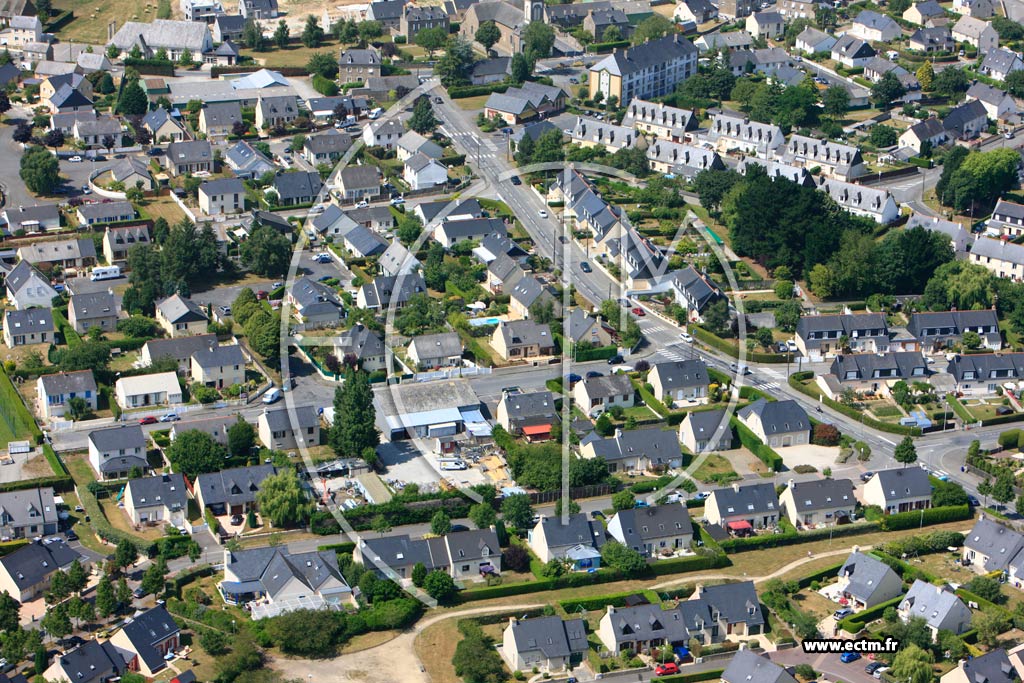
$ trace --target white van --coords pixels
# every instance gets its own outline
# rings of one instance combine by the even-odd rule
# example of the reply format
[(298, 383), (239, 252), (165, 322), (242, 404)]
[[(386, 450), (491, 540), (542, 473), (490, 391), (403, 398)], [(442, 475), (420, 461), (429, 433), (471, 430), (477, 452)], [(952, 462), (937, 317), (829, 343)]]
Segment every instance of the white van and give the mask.
[(114, 266), (98, 266), (93, 268), (90, 273), (90, 280), (96, 281), (121, 278), (120, 266)]
[(269, 405), (281, 399), (282, 393), (280, 389), (276, 387), (273, 387), (266, 392), (262, 398), (262, 402)]
[(371, 110), (368, 115), (368, 119), (374, 120), (378, 119), (383, 113), (383, 108), (378, 107)]

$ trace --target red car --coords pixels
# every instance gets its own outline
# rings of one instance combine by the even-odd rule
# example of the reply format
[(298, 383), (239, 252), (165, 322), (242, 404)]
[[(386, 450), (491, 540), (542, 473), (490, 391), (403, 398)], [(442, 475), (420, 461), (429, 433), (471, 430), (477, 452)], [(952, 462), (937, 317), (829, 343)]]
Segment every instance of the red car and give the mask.
[(143, 425), (158, 424), (158, 419), (153, 416), (148, 416), (139, 420), (139, 425)]
[(633, 308), (632, 309), (632, 313), (638, 317), (642, 317), (646, 315), (645, 311), (641, 308), (639, 307), (635, 307)]
[(256, 296), (258, 300), (264, 300), (268, 299), (269, 293), (265, 290), (260, 290), (256, 292)]
[(679, 674), (679, 667), (673, 662), (667, 662), (657, 666), (655, 669), (655, 675), (661, 676), (675, 674)]

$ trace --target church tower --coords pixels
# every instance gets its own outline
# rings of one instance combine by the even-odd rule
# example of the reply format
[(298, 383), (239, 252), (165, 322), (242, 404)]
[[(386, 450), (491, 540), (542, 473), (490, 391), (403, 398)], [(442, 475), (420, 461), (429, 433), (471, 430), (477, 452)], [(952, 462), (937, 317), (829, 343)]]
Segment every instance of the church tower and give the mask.
[(545, 4), (543, 0), (523, 0), (523, 5), (524, 17), (523, 22), (524, 26), (532, 22), (542, 22)]

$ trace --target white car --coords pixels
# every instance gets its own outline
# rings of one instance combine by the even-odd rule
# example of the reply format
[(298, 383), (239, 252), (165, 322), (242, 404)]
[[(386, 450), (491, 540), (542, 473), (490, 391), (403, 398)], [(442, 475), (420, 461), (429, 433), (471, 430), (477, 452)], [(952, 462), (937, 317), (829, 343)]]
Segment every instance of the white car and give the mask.
[(68, 161), (73, 163), (77, 163), (82, 162), (82, 157), (77, 155), (69, 158)]
[(391, 199), (390, 203), (392, 206), (396, 206), (404, 204), (406, 200), (402, 197), (396, 197), (392, 199)]
[(368, 206), (368, 202), (366, 200), (362, 200), (356, 204), (356, 208), (364, 208)]
[(175, 422), (180, 421), (180, 417), (175, 413), (167, 413), (159, 418), (159, 421), (164, 423), (171, 422)]
[(548, 212), (545, 210), (540, 210), (538, 215), (542, 218), (548, 218)]
[(688, 343), (692, 343), (693, 342), (693, 338), (689, 333), (684, 331), (679, 334), (680, 338), (684, 341)]

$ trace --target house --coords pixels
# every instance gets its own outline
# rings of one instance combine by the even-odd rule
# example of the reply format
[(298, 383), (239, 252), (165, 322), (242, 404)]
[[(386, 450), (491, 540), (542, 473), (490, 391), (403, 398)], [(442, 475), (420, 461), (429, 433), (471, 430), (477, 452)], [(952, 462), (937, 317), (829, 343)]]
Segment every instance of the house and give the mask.
[(913, 213), (906, 225), (907, 231), (916, 227), (921, 227), (927, 230), (940, 233), (949, 237), (954, 254), (958, 257), (962, 257), (967, 251), (967, 246), (974, 240), (966, 229), (959, 223), (919, 213)]
[(233, 344), (221, 346), (210, 346), (202, 350), (194, 352), (191, 357), (191, 375), (193, 382), (217, 389), (226, 389), (233, 386), (245, 384), (245, 370), (247, 359), (240, 346)]
[(7, 274), (4, 280), (7, 300), (18, 310), (24, 310), (35, 307), (51, 308), (53, 299), (57, 297), (57, 293), (50, 284), (49, 279), (45, 277), (27, 261), (22, 260)]
[(214, 441), (223, 446), (228, 446), (228, 431), (239, 421), (240, 415), (236, 414), (224, 414), (212, 417), (189, 419), (174, 422), (170, 432), (171, 441), (175, 440), (180, 435), (188, 431), (195, 430), (201, 431), (212, 437)]
[(780, 502), (772, 483), (761, 483), (742, 485), (737, 482), (728, 487), (714, 489), (705, 502), (705, 517), (710, 523), (719, 525), (737, 534), (747, 534), (753, 529), (773, 528), (777, 525), (780, 513)]
[(3, 220), (6, 225), (5, 231), (12, 235), (22, 230), (27, 234), (42, 233), (60, 229), (60, 214), (59, 207), (55, 204), (41, 204), (43, 205), (10, 207), (6, 208), (2, 211)]
[(364, 200), (371, 200), (379, 195), (381, 191), (381, 182), (379, 178), (379, 173), (376, 167), (371, 165), (346, 166), (337, 175), (338, 199), (345, 203), (352, 203)]
[(312, 228), (319, 236), (329, 237), (338, 243), (347, 233), (360, 226), (336, 205), (330, 203), (322, 213), (314, 216), (310, 222)]
[(753, 121), (745, 115), (724, 110), (713, 115), (710, 128), (707, 134), (709, 140), (714, 143), (720, 153), (732, 150), (765, 158), (770, 158), (774, 152), (786, 143), (786, 138), (779, 126)]
[(1000, 81), (1005, 81), (1007, 76), (1013, 71), (1024, 69), (1024, 61), (1018, 53), (1005, 48), (994, 48), (987, 51), (979, 70), (983, 74)]
[(785, 24), (783, 16), (778, 11), (761, 11), (753, 14), (747, 17), (745, 28), (754, 38), (766, 38), (775, 40), (780, 38), (783, 34), (785, 29)]
[(566, 619), (555, 615), (521, 619), (512, 616), (503, 633), (501, 655), (512, 671), (528, 671), (535, 668), (544, 672), (558, 672), (566, 670), (580, 662), (589, 648), (584, 620), (580, 618)]
[(583, 21), (582, 28), (590, 34), (603, 40), (617, 34), (605, 34), (610, 28), (614, 28), (620, 39), (628, 39), (634, 31), (626, 13), (621, 9), (613, 7), (606, 8), (595, 8), (588, 12)]
[(696, 130), (698, 126), (698, 122), (694, 112), (639, 98), (634, 98), (629, 103), (622, 125), (632, 128), (638, 132), (650, 134), (658, 138), (674, 142), (684, 142), (687, 138), (686, 134)]
[[(936, 353), (961, 343), (964, 332), (974, 332), (981, 337), (982, 347), (993, 350), (999, 350), (1002, 346), (997, 314), (994, 309), (984, 309), (942, 312), (916, 312), (910, 315), (907, 327), (908, 332), (920, 341), (925, 353)], [(997, 203), (996, 215), (999, 210)]]
[[(96, 255), (94, 242), (90, 239), (82, 238), (53, 241), (49, 242), (34, 242), (19, 248), (17, 254), (19, 259), (32, 265), (45, 264), (66, 269), (78, 269), (95, 264)], [(121, 207), (116, 207), (110, 211), (119, 215), (125, 210)], [(110, 206), (118, 203), (112, 202), (108, 204), (99, 204), (87, 206)], [(89, 213), (90, 218), (96, 214)]]
[(1024, 377), (1024, 353), (1000, 353), (957, 355), (949, 363), (946, 371), (954, 378), (956, 390), (966, 396), (995, 394), (998, 388), (1007, 382)]
[(224, 14), (224, 8), (218, 0), (181, 0), (180, 7), (182, 14), (187, 21), (200, 21), (211, 25), (216, 17)]
[(135, 656), (125, 658), (127, 668), (150, 678), (168, 667), (164, 656), (177, 650), (180, 645), (180, 629), (163, 605), (159, 604), (126, 620), (123, 626), (111, 636), (110, 642), (120, 650)]
[(277, 473), (276, 468), (270, 464), (263, 464), (222, 470), (198, 475), (194, 483), (193, 494), (201, 511), (209, 510), (215, 515), (226, 515), (245, 514), (250, 510), (256, 510), (256, 495), (265, 479)]
[(496, 421), (512, 436), (523, 436), (529, 441), (541, 441), (549, 439), (552, 431), (558, 423), (558, 414), (554, 397), (550, 391), (523, 392), (519, 391), (503, 391), (497, 406)]
[(60, 86), (48, 99), (46, 103), (50, 112), (54, 114), (65, 113), (87, 112), (93, 110), (93, 102), (90, 96), (70, 85), (66, 83)]
[(339, 58), (339, 80), (343, 83), (365, 82), (372, 77), (380, 78), (381, 74), (381, 56), (376, 49), (371, 47), (364, 49), (348, 49), (341, 52)]
[(531, 309), (550, 305), (553, 315), (557, 318), (561, 317), (561, 303), (558, 299), (558, 293), (550, 286), (545, 284), (533, 276), (527, 276), (519, 279), (510, 292), (510, 315), (520, 319), (527, 319), (533, 317)]
[(406, 161), (418, 153), (422, 153), (429, 158), (437, 160), (443, 156), (443, 149), (437, 144), (421, 135), (415, 131), (409, 130), (402, 135), (395, 144), (397, 154), (399, 161)]
[(194, 141), (182, 141), (172, 142), (167, 146), (164, 158), (164, 168), (173, 176), (179, 176), (213, 171), (213, 153), (209, 142), (205, 140), (198, 140)]
[(1015, 101), (1007, 92), (980, 82), (972, 84), (966, 94), (967, 102), (979, 101), (984, 107), (988, 119), (997, 120), (1004, 120), (1011, 116), (1016, 116), (1019, 110)]
[(288, 95), (266, 96), (261, 95), (257, 101), (255, 109), (255, 123), (257, 128), (263, 130), (269, 130), (288, 126), (297, 119), (299, 115), (297, 99), (295, 95)]
[(569, 514), (567, 525), (563, 523), (561, 518), (541, 515), (535, 526), (528, 533), (528, 544), (541, 562), (546, 563), (552, 559), (563, 559), (572, 562), (574, 570), (589, 570), (600, 566), (600, 549), (606, 539), (604, 527), (599, 520), (592, 520), (584, 513)]
[(352, 145), (352, 137), (334, 129), (329, 129), (323, 133), (307, 136), (303, 144), (302, 157), (312, 164), (331, 163), (337, 162)]
[(722, 683), (744, 683), (744, 681), (756, 681), (760, 683), (792, 683), (796, 681), (786, 668), (772, 662), (768, 658), (746, 649), (738, 652), (733, 656), (729, 664), (723, 672), (721, 678)]
[(797, 482), (790, 478), (785, 490), (779, 496), (780, 505), (791, 523), (799, 529), (838, 524), (841, 519), (851, 520), (857, 502), (853, 492), (853, 483), (848, 479), (838, 479), (826, 478)]
[(496, 326), (490, 341), (491, 345), (504, 361), (525, 360), (554, 355), (555, 345), (548, 326), (529, 320), (517, 320), (515, 321), (503, 321)]
[(191, 371), (191, 355), (196, 352), (218, 344), (215, 334), (199, 334), (182, 337), (176, 337), (169, 339), (150, 339), (142, 348), (140, 360), (143, 366), (152, 365), (154, 361), (163, 358), (171, 358), (178, 362), (178, 372), (187, 378)]
[(1012, 566), (1019, 566), (1021, 555), (1024, 551), (1024, 535), (985, 516), (981, 516), (964, 540), (962, 557), (964, 565), (970, 565), (978, 574), (989, 574), (993, 572), (1005, 572), (1009, 574)]
[(43, 29), (43, 25), (38, 16), (13, 16), (7, 25), (8, 30), (7, 43), (8, 48), (18, 48), (28, 43), (37, 43), (42, 41), (44, 33)]
[(616, 97), (619, 102), (628, 102), (635, 98), (649, 99), (672, 93), (678, 84), (696, 74), (697, 48), (687, 39), (678, 34), (673, 33), (662, 38), (654, 39), (633, 47), (617, 50), (589, 68), (589, 95), (592, 99), (598, 91), (607, 98)]
[(5, 310), (3, 316), (3, 335), (4, 341), (8, 348), (13, 349), (19, 346), (52, 343), (54, 339), (54, 324), (51, 310), (47, 308), (32, 308), (21, 310)]
[(936, 22), (945, 18), (945, 11), (937, 0), (923, 0), (925, 1), (915, 3), (902, 13), (902, 17), (905, 21), (922, 26), (929, 25), (929, 22)]
[(890, 42), (903, 34), (899, 25), (892, 17), (869, 10), (863, 10), (853, 21), (852, 28), (846, 33), (870, 42)]
[(903, 591), (902, 579), (889, 565), (872, 555), (862, 553), (855, 549), (848, 557), (838, 572), (837, 593), (839, 597), (845, 598), (849, 601), (849, 605), (855, 612), (871, 608), (899, 597)]
[(837, 39), (836, 43), (831, 48), (831, 58), (849, 68), (864, 67), (877, 53), (868, 42), (852, 34), (848, 33)]
[(377, 276), (372, 282), (362, 285), (357, 293), (356, 304), (359, 308), (374, 310), (384, 313), (389, 308), (399, 309), (405, 306), (414, 295), (427, 293), (427, 288), (422, 276), (417, 273), (410, 273), (394, 277), (390, 276)]
[(247, 19), (263, 20), (277, 18), (279, 13), (278, 4), (278, 0), (239, 0), (239, 7), (240, 14)]
[(986, 232), (994, 236), (1015, 238), (1024, 234), (1024, 205), (1013, 202), (1000, 198), (997, 202), (992, 214), (986, 225)]
[(844, 388), (850, 388), (860, 393), (888, 395), (893, 384), (899, 381), (911, 382), (916, 381), (927, 381), (928, 371), (925, 359), (919, 351), (889, 351), (884, 353), (874, 354), (867, 353), (838, 355), (833, 361), (830, 370), (830, 376), (835, 378)]
[(224, 577), (218, 588), (227, 603), (232, 604), (254, 603), (251, 608), (254, 620), (300, 609), (322, 609), (330, 605), (336, 609), (352, 601), (352, 591), (339, 570), (336, 553), (328, 551), (290, 552), (285, 546), (230, 549), (224, 551)]
[(660, 173), (671, 173), (690, 181), (699, 173), (705, 170), (721, 170), (725, 168), (724, 162), (716, 151), (693, 145), (657, 140), (648, 145), (646, 155), (652, 169)]
[(1009, 278), (1016, 281), (1021, 280), (1024, 275), (1024, 247), (1003, 239), (993, 239), (982, 236), (977, 236), (971, 246), (969, 258), (970, 262), (979, 264), (984, 266), (999, 277)]
[(219, 215), (244, 212), (245, 208), (245, 187), (239, 178), (221, 178), (217, 179), (204, 181), (199, 187), (198, 194), (199, 205), (202, 212), (207, 215)]
[(415, 271), (420, 267), (420, 261), (396, 238), (378, 258), (378, 265), (382, 274), (386, 276), (395, 277)]
[(865, 505), (876, 505), (882, 509), (885, 514), (889, 514), (926, 509), (931, 507), (931, 486), (927, 472), (920, 467), (902, 467), (877, 471), (867, 482), (862, 493)]
[(685, 504), (675, 503), (618, 511), (608, 522), (608, 533), (617, 541), (646, 557), (657, 558), (661, 556), (671, 556), (680, 550), (688, 550), (693, 538), (693, 525)]
[(163, 48), (170, 60), (177, 62), (186, 51), (198, 60), (203, 53), (212, 51), (213, 44), (208, 25), (204, 23), (163, 19), (156, 19), (149, 23), (125, 21), (109, 41), (107, 46), (114, 46), (123, 53), (130, 53), (135, 46), (140, 49), (144, 58), (151, 59)]
[(170, 336), (175, 337), (203, 334), (207, 332), (209, 317), (195, 302), (176, 293), (156, 304), (156, 321)]
[(414, 337), (408, 348), (409, 359), (419, 368), (426, 369), (445, 367), (459, 367), (462, 363), (463, 346), (460, 337), (454, 332), (423, 335)]
[(358, 322), (350, 329), (342, 332), (334, 337), (334, 354), (338, 359), (347, 364), (352, 360), (365, 372), (375, 372), (387, 369), (385, 344), (380, 334)]
[(908, 147), (919, 153), (927, 149), (933, 149), (945, 144), (950, 141), (949, 133), (943, 125), (942, 121), (934, 117), (929, 117), (907, 128), (898, 138), (899, 147)]
[(93, 149), (98, 148), (110, 150), (123, 144), (124, 129), (120, 121), (111, 117), (102, 116), (92, 120), (85, 119), (76, 121), (72, 129), (72, 133), (76, 141), (87, 149)]
[(796, 166), (810, 168), (819, 167), (824, 174), (837, 179), (847, 181), (864, 175), (866, 171), (863, 158), (858, 147), (830, 141), (826, 139), (820, 140), (794, 133), (790, 138), (782, 155), (782, 162)]
[(826, 193), (840, 206), (853, 214), (870, 218), (877, 223), (884, 225), (894, 222), (899, 216), (899, 207), (889, 190), (875, 188), (823, 177), (819, 182), (818, 189)]
[(608, 376), (585, 378), (577, 383), (573, 389), (573, 398), (580, 409), (587, 415), (596, 415), (606, 411), (613, 406), (620, 406), (624, 408), (633, 407), (635, 390), (628, 377), (622, 373)]
[[(126, 201), (111, 201), (106, 203), (84, 204), (77, 207), (76, 216), (81, 225), (100, 225), (132, 221), (136, 218), (136, 213), (133, 205)], [(85, 252), (91, 251), (91, 258), (95, 258), (95, 249), (93, 244), (89, 246), (81, 245), (81, 249)], [(51, 253), (59, 245), (67, 244), (67, 242), (51, 243)], [(53, 256), (60, 256), (57, 252)]]
[(663, 430), (655, 427), (632, 430), (616, 430), (613, 435), (602, 439), (594, 436), (581, 445), (580, 453), (583, 458), (602, 458), (607, 464), (610, 472), (662, 472), (680, 467), (682, 462), (682, 452), (674, 430)]
[(450, 18), (442, 7), (425, 5), (419, 6), (407, 4), (400, 18), (399, 33), (406, 36), (408, 43), (415, 43), (415, 37), (422, 30), (432, 28), (442, 28), (446, 34), (450, 32), (449, 28)]
[(719, 409), (688, 412), (680, 424), (679, 439), (692, 453), (700, 453), (721, 450), (729, 450), (734, 447), (732, 430), (724, 410)]
[(497, 117), (512, 125), (540, 116), (546, 116), (558, 113), (565, 108), (567, 94), (559, 88), (534, 82), (527, 82), (518, 87), (510, 87), (503, 93), (495, 92), (490, 95), (484, 106), (484, 115), (489, 119)]
[(691, 22), (695, 25), (700, 25), (713, 21), (719, 17), (719, 8), (708, 0), (681, 0), (676, 5), (673, 19), (678, 23), (686, 24)]
[(224, 161), (233, 172), (237, 178), (246, 179), (257, 179), (267, 173), (273, 173), (277, 171), (277, 167), (275, 163), (261, 152), (253, 147), (249, 142), (243, 140), (231, 147), (224, 155)]
[(807, 26), (797, 37), (795, 43), (795, 48), (807, 54), (826, 53), (830, 52), (837, 39), (833, 36), (811, 26)]
[(213, 42), (218, 44), (230, 41), (238, 43), (242, 41), (246, 19), (240, 15), (230, 15), (222, 14), (214, 17), (211, 27), (211, 33)]
[(486, 85), (503, 81), (511, 74), (511, 57), (504, 56), (491, 58), (478, 61), (473, 65), (470, 77), (470, 81), (472, 85)]
[(969, 139), (979, 136), (988, 129), (988, 116), (986, 107), (981, 101), (972, 100), (953, 108), (942, 121), (944, 128), (951, 139)]
[(124, 491), (124, 510), (135, 526), (167, 524), (176, 527), (183, 527), (187, 521), (187, 507), (188, 497), (184, 477), (181, 473), (173, 474), (164, 473), (156, 476), (130, 479)]
[(272, 186), (278, 197), (277, 201), (271, 203), (281, 206), (295, 206), (312, 203), (316, 201), (323, 185), (318, 173), (310, 171), (291, 171), (287, 172), (278, 172), (275, 176)]
[[(992, 50), (999, 47), (999, 35), (990, 23), (970, 15), (965, 15), (960, 18), (952, 28), (952, 37), (959, 43), (967, 43), (977, 48), (980, 54), (987, 54)], [(987, 0), (973, 0), (977, 2), (983, 2)]]
[(98, 407), (98, 390), (92, 369), (78, 371), (64, 372), (41, 375), (36, 382), (37, 387), (36, 391), (38, 412), (43, 419), (47, 420), (63, 417), (67, 412), (67, 402), (73, 398), (80, 398), (85, 400), (88, 411), (96, 411)]
[(705, 273), (699, 272), (691, 266), (687, 267), (674, 273), (671, 278), (672, 290), (674, 294), (676, 303), (686, 308), (688, 321), (697, 322), (702, 321), (702, 315), (708, 306), (724, 298), (724, 294), (719, 286)]
[(404, 10), (405, 0), (376, 0), (369, 4), (366, 13), (367, 20), (379, 22), (385, 30), (398, 30), (403, 8)]
[(145, 161), (137, 157), (129, 157), (113, 165), (110, 169), (112, 179), (116, 182), (120, 182), (126, 188), (137, 188), (150, 192), (154, 187), (154, 182), (148, 166)]
[(921, 618), (925, 620), (932, 635), (932, 640), (936, 641), (940, 630), (948, 630), (957, 635), (969, 631), (972, 617), (971, 611), (949, 587), (933, 585), (917, 578), (896, 608), (898, 617), (905, 623), (912, 618)]
[(448, 250), (461, 241), (472, 240), (480, 240), (488, 236), (506, 237), (508, 233), (508, 226), (502, 218), (492, 217), (453, 219), (450, 214), (441, 221), (433, 230), (433, 238)]
[(468, 40), (473, 40), (475, 33), (483, 23), (493, 22), (499, 30), (500, 36), (499, 41), (491, 48), (497, 53), (508, 55), (523, 51), (523, 33), (528, 23), (533, 19), (542, 21), (545, 7), (538, 3), (528, 3), (520, 5), (500, 0), (496, 2), (478, 3), (471, 3), (466, 10), (459, 30)]
[(762, 398), (737, 412), (737, 418), (765, 444), (774, 448), (808, 444), (810, 435), (810, 422), (803, 408), (795, 400), (769, 401)]
[(969, 17), (974, 17), (980, 19), (986, 19), (992, 17), (994, 13), (994, 6), (991, 0), (953, 0), (952, 10), (957, 13)]
[(407, 534), (374, 539), (361, 537), (353, 552), (353, 558), (356, 563), (375, 570), (381, 577), (396, 577), (400, 580), (409, 576), (417, 563), (422, 563), (429, 571), (438, 570), (444, 571), (457, 580), (474, 579), (490, 574), (501, 574), (501, 553), (494, 527), (484, 529), (455, 532), (439, 537), (411, 540)]
[(46, 680), (64, 683), (105, 683), (119, 677), (128, 669), (124, 657), (118, 647), (109, 641), (89, 640), (76, 648), (57, 656), (43, 674)]
[(423, 190), (446, 184), (448, 180), (448, 169), (439, 162), (422, 153), (418, 153), (404, 161), (403, 178), (412, 190)]
[(243, 121), (241, 106), (238, 101), (209, 102), (200, 110), (199, 119), (199, 130), (208, 137), (225, 137), (232, 134), (234, 125)]
[(92, 431), (88, 435), (88, 455), (89, 461), (101, 480), (112, 479), (121, 479), (127, 477), (130, 471), (136, 468), (143, 472), (150, 469), (147, 459), (146, 438), (138, 424), (121, 424), (120, 426)]
[(0, 536), (5, 541), (16, 539), (28, 539), (56, 534), (58, 529), (58, 513), (52, 487), (40, 487), (0, 493)]
[(163, 107), (158, 107), (146, 115), (143, 119), (142, 124), (150, 133), (155, 144), (161, 144), (167, 142), (180, 142), (186, 139), (186, 132), (184, 126)]
[(115, 331), (119, 315), (119, 308), (113, 291), (108, 289), (94, 292), (72, 294), (68, 309), (68, 320), (76, 332), (83, 335), (87, 333), (91, 327), (97, 327), (104, 332), (111, 332)]
[(116, 398), (119, 406), (124, 410), (136, 408), (165, 405), (173, 405), (182, 403), (182, 391), (175, 372), (164, 372), (154, 374), (125, 377), (120, 378), (115, 385)]
[(737, 20), (750, 15), (754, 11), (755, 5), (753, 0), (720, 0), (719, 5), (719, 14), (723, 17), (730, 20)]
[(394, 118), (369, 121), (363, 131), (363, 141), (369, 147), (382, 147), (386, 150), (393, 149), (405, 132), (402, 122)]
[(265, 410), (257, 419), (257, 430), (262, 443), (272, 450), (287, 451), (302, 447), (316, 446), (320, 444), (320, 419), (315, 408), (311, 405), (296, 407), (292, 409), (285, 407)]
[[(987, 683), (1018, 683), (1022, 677), (1011, 661), (1005, 649), (998, 648), (979, 656), (960, 660), (955, 667), (940, 678), (941, 683), (968, 683), (980, 681)], [(1017, 662), (1021, 662), (1019, 651), (1015, 653)]]
[(751, 49), (753, 45), (753, 37), (745, 30), (736, 31), (722, 32), (717, 31), (703, 35), (694, 40), (694, 44), (698, 49), (699, 53), (704, 54), (718, 49), (726, 53), (731, 52)]
[(342, 245), (349, 253), (358, 258), (367, 258), (384, 252), (388, 244), (386, 240), (378, 234), (360, 225), (356, 225), (342, 235)]
[(51, 578), (56, 571), (66, 571), (77, 559), (82, 565), (88, 566), (88, 559), (69, 547), (63, 539), (55, 539), (48, 543), (37, 541), (27, 544), (0, 558), (0, 590), (22, 603), (36, 599), (48, 591)]
[(706, 366), (702, 360), (693, 360), (671, 361), (655, 363), (648, 374), (647, 382), (652, 386), (654, 397), (667, 406), (673, 406), (676, 401), (691, 403), (700, 402), (707, 398), (707, 389), (709, 382)]
[(575, 344), (588, 344), (593, 348), (611, 346), (617, 337), (612, 329), (599, 318), (591, 317), (582, 309), (576, 308), (571, 311), (568, 322), (568, 338)]
[(908, 47), (912, 50), (925, 53), (954, 51), (955, 43), (949, 28), (945, 26), (938, 26), (933, 28), (925, 28), (919, 29), (912, 34), (908, 40)]

